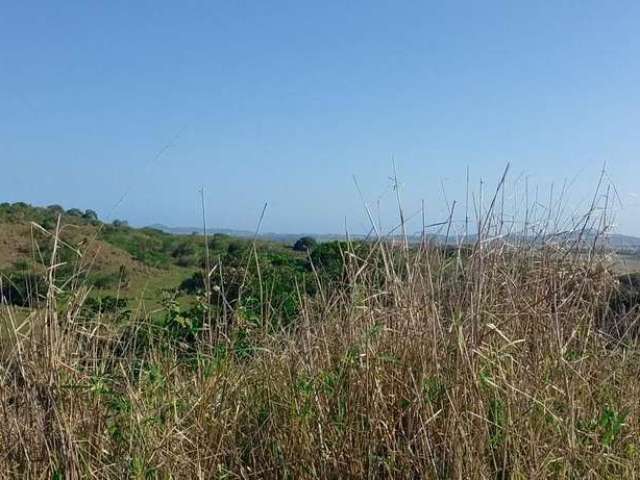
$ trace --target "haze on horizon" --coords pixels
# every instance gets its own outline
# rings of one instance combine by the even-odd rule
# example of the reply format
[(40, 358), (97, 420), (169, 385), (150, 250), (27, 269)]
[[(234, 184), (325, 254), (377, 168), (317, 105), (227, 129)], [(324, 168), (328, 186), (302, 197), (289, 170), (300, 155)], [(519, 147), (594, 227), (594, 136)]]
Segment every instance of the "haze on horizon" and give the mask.
[(199, 189), (206, 188), (207, 220), (210, 227), (254, 230), (264, 203), (268, 202), (263, 231), (335, 233), (367, 230), (368, 222), (353, 176), (386, 228), (396, 224), (397, 210), (392, 175), (396, 163), (405, 211), (415, 214), (424, 202), (428, 222), (443, 221), (453, 200), (465, 204), (467, 168), (475, 192), (481, 179), (490, 193), (510, 162), (509, 191), (522, 197), (526, 185), (542, 199), (568, 181), (570, 209), (589, 204), (603, 165), (616, 190), (616, 231), (640, 236), (640, 135), (640, 37), (637, 32), (638, 1), (510, 4), (506, 2), (292, 2), (33, 2), (5, 3), (0, 26), (0, 200), (95, 209), (103, 219), (125, 218), (135, 225), (193, 226), (201, 224)]

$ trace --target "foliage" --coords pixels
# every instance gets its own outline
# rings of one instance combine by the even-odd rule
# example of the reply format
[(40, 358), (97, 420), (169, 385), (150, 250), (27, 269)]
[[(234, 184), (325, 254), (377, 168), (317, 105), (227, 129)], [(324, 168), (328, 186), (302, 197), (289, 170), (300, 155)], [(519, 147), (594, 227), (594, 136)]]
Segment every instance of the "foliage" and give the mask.
[(124, 298), (120, 298), (108, 295), (103, 296), (87, 298), (83, 305), (83, 316), (87, 318), (94, 318), (99, 315), (105, 315), (112, 314), (119, 322), (127, 319), (131, 316), (131, 311), (128, 307), (128, 300)]
[(40, 305), (47, 293), (48, 287), (42, 274), (38, 274), (28, 271), (20, 271), (0, 272), (0, 299), (9, 304), (27, 307)]
[[(282, 319), (287, 324), (297, 313), (300, 293), (312, 293), (314, 289), (307, 260), (292, 254), (283, 249), (276, 249), (263, 245), (254, 249), (249, 242), (235, 241), (226, 242), (227, 250), (225, 254), (219, 256), (220, 273), (212, 278), (213, 295), (211, 300), (214, 305), (221, 306), (225, 303), (239, 309), (249, 318), (254, 319), (260, 318), (264, 315), (263, 305), (269, 304), (270, 317)], [(190, 294), (202, 293), (205, 289), (202, 272), (198, 271), (181, 283), (180, 290)], [(214, 246), (218, 251), (222, 246), (219, 238)]]
[(102, 229), (101, 238), (111, 244), (127, 252), (135, 259), (150, 266), (157, 267), (165, 267), (171, 263), (170, 252), (175, 240), (169, 235), (155, 230), (147, 229), (134, 229), (115, 227), (107, 225)]
[(83, 218), (92, 222), (96, 222), (99, 220), (98, 215), (94, 210), (87, 209), (82, 215)]
[(180, 304), (172, 295), (166, 295), (163, 301), (164, 313), (157, 325), (162, 329), (162, 331), (168, 334), (171, 340), (179, 342), (182, 348), (190, 349), (195, 347), (195, 342), (204, 328), (207, 305), (199, 301), (194, 305), (185, 309)]
[(311, 261), (314, 267), (322, 276), (322, 281), (334, 284), (344, 283), (347, 279), (346, 276), (349, 265), (366, 256), (370, 248), (366, 243), (362, 242), (333, 241), (320, 244), (311, 252)]
[(302, 237), (295, 242), (293, 249), (300, 252), (306, 252), (311, 250), (317, 245), (317, 241), (312, 237), (306, 236)]
[[(0, 204), (0, 222), (13, 223), (19, 223), (34, 222), (48, 229), (54, 228), (60, 215), (64, 215), (64, 222), (69, 224), (82, 225), (98, 222), (97, 215), (91, 210), (87, 210), (84, 214), (81, 210), (74, 208), (65, 211), (62, 206), (55, 204), (44, 207), (33, 206), (23, 202), (9, 203), (4, 203)], [(87, 211), (91, 214), (87, 217), (84, 217)]]
[(83, 213), (80, 209), (75, 208), (71, 208), (66, 211), (66, 213), (68, 216), (77, 217), (83, 217), (84, 214)]

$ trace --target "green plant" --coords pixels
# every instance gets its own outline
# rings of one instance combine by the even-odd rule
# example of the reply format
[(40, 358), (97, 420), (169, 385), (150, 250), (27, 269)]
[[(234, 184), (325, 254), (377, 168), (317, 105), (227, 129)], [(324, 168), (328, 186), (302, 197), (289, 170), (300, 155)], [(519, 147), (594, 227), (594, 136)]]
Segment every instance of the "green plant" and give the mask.
[(312, 237), (306, 236), (302, 237), (296, 241), (293, 247), (294, 251), (306, 252), (312, 250), (317, 245), (317, 241)]

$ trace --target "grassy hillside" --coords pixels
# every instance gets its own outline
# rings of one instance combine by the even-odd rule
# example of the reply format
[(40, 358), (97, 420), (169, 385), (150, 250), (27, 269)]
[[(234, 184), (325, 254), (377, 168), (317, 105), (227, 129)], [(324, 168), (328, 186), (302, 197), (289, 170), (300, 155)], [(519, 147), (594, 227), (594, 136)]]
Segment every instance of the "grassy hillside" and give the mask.
[[(56, 284), (62, 292), (69, 291), (80, 285), (89, 289), (89, 298), (115, 297), (134, 305), (143, 300), (145, 309), (154, 310), (168, 297), (190, 304), (218, 283), (226, 283), (228, 294), (238, 295), (242, 283), (243, 305), (255, 314), (260, 309), (256, 304), (268, 296), (272, 304), (292, 315), (298, 286), (305, 292), (315, 289), (313, 275), (332, 271), (323, 267), (324, 251), (339, 255), (330, 245), (318, 249), (316, 255), (320, 260), (314, 274), (308, 252), (294, 250), (291, 245), (270, 241), (231, 237), (225, 234), (203, 235), (172, 235), (153, 228), (132, 229), (124, 222), (102, 223), (94, 213), (54, 206), (44, 208), (19, 203), (0, 205), (0, 274), (4, 280), (3, 292), (7, 302), (22, 306), (44, 296), (45, 292), (37, 287), (45, 281), (47, 269), (52, 264), (53, 250), (55, 246)], [(207, 282), (203, 281), (203, 273), (207, 260), (211, 276)], [(237, 298), (227, 298), (226, 302), (233, 303)], [(261, 291), (258, 280), (267, 287)]]
[[(116, 239), (119, 231), (121, 236), (135, 238), (135, 230), (127, 227), (115, 227), (103, 224), (94, 218), (86, 218), (73, 214), (63, 214), (58, 239), (56, 259), (64, 264), (58, 267), (58, 282), (62, 285), (81, 283), (92, 288), (91, 295), (98, 296), (120, 295), (126, 297), (141, 295), (151, 299), (159, 298), (162, 288), (172, 288), (191, 272), (169, 263), (162, 265), (156, 264), (111, 240), (113, 235)], [(17, 290), (26, 287), (21, 280), (35, 276), (43, 276), (51, 263), (57, 220), (57, 216), (62, 212), (57, 208), (39, 208), (18, 204), (0, 206), (0, 270), (5, 278), (13, 281)]]

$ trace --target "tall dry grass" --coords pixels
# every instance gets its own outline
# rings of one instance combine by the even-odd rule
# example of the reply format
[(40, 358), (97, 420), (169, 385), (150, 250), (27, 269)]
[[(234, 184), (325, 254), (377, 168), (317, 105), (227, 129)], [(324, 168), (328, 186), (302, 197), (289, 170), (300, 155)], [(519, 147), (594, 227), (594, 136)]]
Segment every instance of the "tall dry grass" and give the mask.
[(52, 258), (46, 307), (32, 310), (25, 321), (8, 305), (0, 307), (3, 330), (0, 375), (0, 473), (7, 478), (457, 478), (635, 478), (640, 468), (640, 349), (620, 325), (632, 325), (638, 311), (615, 323), (608, 307), (615, 284), (614, 276), (597, 255), (573, 247), (523, 242), (518, 245), (480, 239), (473, 245), (448, 250), (425, 242), (418, 249), (379, 240), (364, 256), (360, 250), (346, 250), (347, 282), (338, 289), (325, 285), (315, 298), (301, 297), (302, 309), (293, 329), (283, 331), (247, 322), (239, 312), (223, 327), (215, 318), (193, 347), (170, 341), (153, 330), (143, 314), (121, 323), (107, 317), (85, 319), (79, 314), (86, 291), (79, 287), (61, 305), (55, 283), (56, 260)]

